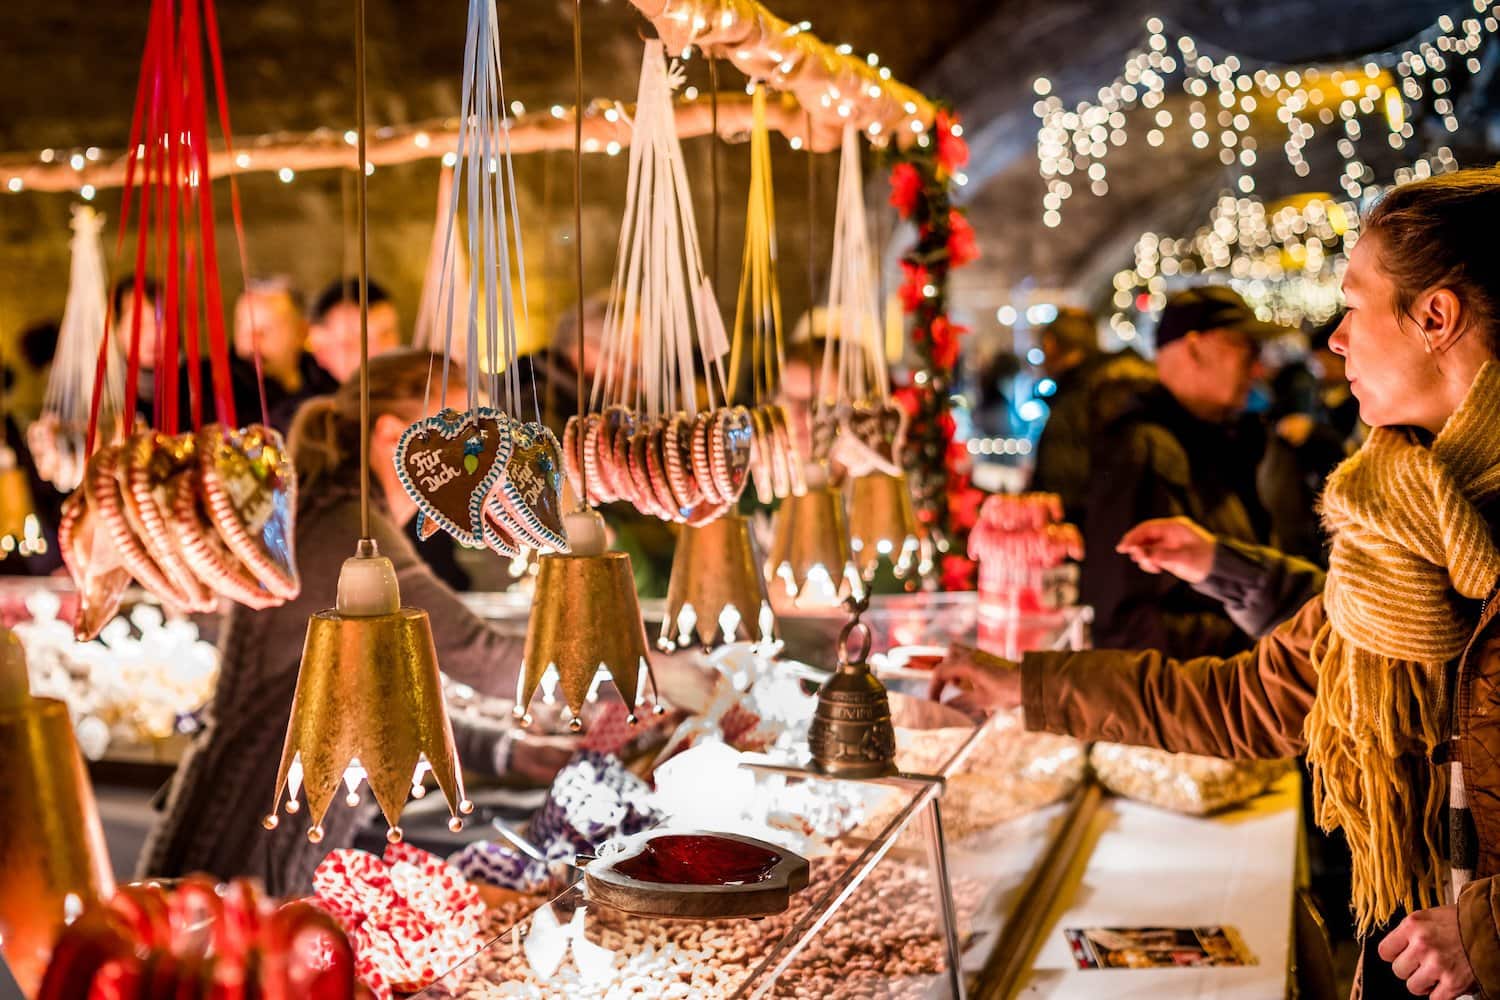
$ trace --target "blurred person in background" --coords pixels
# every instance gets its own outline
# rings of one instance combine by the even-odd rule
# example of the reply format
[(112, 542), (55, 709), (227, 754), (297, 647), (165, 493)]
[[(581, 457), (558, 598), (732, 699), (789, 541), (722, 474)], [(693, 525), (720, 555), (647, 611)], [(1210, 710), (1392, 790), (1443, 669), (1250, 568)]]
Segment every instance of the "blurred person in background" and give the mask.
[(1152, 366), (1130, 349), (1111, 355), (1099, 347), (1098, 322), (1092, 313), (1075, 307), (1061, 307), (1056, 318), (1042, 328), (1038, 343), (1043, 355), (1041, 369), (1057, 388), (1046, 400), (1050, 412), (1037, 444), (1030, 490), (1058, 494), (1062, 499), (1067, 521), (1082, 527), (1086, 518), (1091, 466), (1090, 447), (1097, 428), (1111, 420), (1156, 380)]
[[(307, 351), (322, 369), (340, 383), (349, 379), (358, 369), (360, 357), (360, 316), (358, 279), (342, 277), (324, 288), (313, 302), (309, 316)], [(367, 284), (369, 353), (372, 358), (400, 347), (403, 341), (398, 310), (384, 288), (373, 280)]]
[(261, 408), (254, 366), (257, 350), (264, 379), (267, 409), (271, 424), (286, 434), (298, 407), (307, 399), (336, 391), (340, 381), (322, 367), (307, 350), (308, 330), (303, 293), (288, 277), (281, 276), (252, 281), (236, 302), (233, 330), (234, 359), (230, 368), (236, 406), (242, 423), (259, 420)]

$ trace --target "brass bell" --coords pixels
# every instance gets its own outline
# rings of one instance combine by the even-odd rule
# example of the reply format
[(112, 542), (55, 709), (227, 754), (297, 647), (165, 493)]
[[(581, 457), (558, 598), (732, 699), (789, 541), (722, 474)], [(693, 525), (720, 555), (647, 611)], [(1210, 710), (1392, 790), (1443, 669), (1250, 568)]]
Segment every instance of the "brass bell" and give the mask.
[(848, 526), (841, 494), (832, 485), (810, 487), (804, 495), (786, 498), (775, 515), (773, 544), (765, 568), (765, 575), (774, 603), (784, 594), (790, 604), (798, 609), (833, 608), (849, 597), (863, 595), (864, 584), (851, 558)]
[(748, 520), (733, 511), (703, 526), (685, 526), (680, 533), (675, 551), (659, 645), (664, 650), (690, 646), (695, 638), (705, 649), (736, 641), (769, 642), (776, 638), (776, 624), (750, 534)]
[[(362, 539), (356, 556), (344, 562), (339, 578), (337, 608), (317, 613), (310, 620), (275, 792), (275, 803), (279, 808), (283, 792), (289, 790), (288, 814), (299, 811), (298, 789), (306, 790), (310, 841), (322, 840), (322, 819), (341, 784), (347, 788), (349, 804), (357, 804), (359, 782), (366, 781), (389, 826), (388, 840), (400, 841), (399, 818), (409, 795), (416, 795), (424, 772), (432, 772), (451, 809), (450, 830), (462, 829), (460, 815), (473, 811), (466, 797), (443, 695), (430, 621), (426, 612), (401, 606), (398, 582), (390, 560), (379, 555), (373, 540)], [(278, 824), (275, 809), (263, 821), (268, 830)]]
[(904, 473), (890, 475), (880, 471), (852, 478), (850, 485), (850, 544), (855, 564), (866, 581), (872, 579), (882, 559), (889, 559), (895, 576), (903, 578), (915, 568), (921, 546), (908, 483)]
[[(871, 629), (859, 619), (869, 602), (865, 600), (852, 604), (853, 616), (838, 636), (838, 668), (819, 690), (817, 704), (809, 732), (809, 744), (813, 766), (832, 777), (854, 779), (877, 778), (895, 774), (895, 734), (887, 692), (880, 680), (872, 674), (867, 661), (872, 642)], [(858, 635), (859, 651), (850, 657), (848, 647), (850, 638)]]
[(0, 628), (0, 816), (0, 951), (25, 996), (35, 995), (47, 967), (58, 931), (86, 905), (113, 894), (114, 878), (87, 771), (79, 752), (68, 707), (59, 700), (31, 697), (22, 645), (13, 632)]
[(572, 713), (571, 729), (582, 729), (581, 713), (601, 669), (607, 672), (634, 720), (641, 685), (650, 674), (646, 635), (628, 553), (605, 551), (602, 519), (593, 510), (582, 510), (566, 516), (571, 555), (546, 554), (540, 557), (515, 710), (522, 719), (545, 674), (555, 670), (564, 700)]

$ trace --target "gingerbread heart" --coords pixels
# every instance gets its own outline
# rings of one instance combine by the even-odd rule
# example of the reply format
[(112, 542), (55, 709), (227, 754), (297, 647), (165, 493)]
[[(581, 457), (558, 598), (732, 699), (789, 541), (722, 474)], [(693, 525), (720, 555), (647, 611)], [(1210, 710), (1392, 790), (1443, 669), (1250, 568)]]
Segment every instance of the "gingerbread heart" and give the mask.
[(585, 496), (586, 485), (584, 473), (585, 465), (583, 453), (583, 442), (586, 429), (586, 421), (581, 417), (576, 415), (569, 418), (566, 423), (562, 442), (566, 474), (581, 499)]
[(693, 421), (684, 413), (677, 413), (668, 419), (663, 431), (663, 456), (668, 481), (677, 509), (681, 511), (692, 507), (702, 499), (702, 491), (693, 472)]
[(584, 496), (588, 503), (596, 505), (614, 500), (604, 485), (603, 453), (600, 443), (603, 432), (603, 418), (601, 414), (587, 414), (579, 433), (582, 466), (584, 476), (582, 488), (585, 492)]
[(520, 554), (523, 546), (514, 536), (506, 520), (507, 514), (504, 505), (493, 490), (491, 496), (487, 498), (483, 513), (483, 529), (485, 545), (492, 551), (505, 558), (513, 558)]
[(230, 551), (204, 511), (198, 469), (179, 471), (168, 483), (166, 489), (172, 516), (170, 526), (176, 544), (183, 558), (199, 578), (215, 592), (253, 609), (262, 609), (282, 605), (283, 599), (267, 590), (250, 570)]
[(666, 520), (678, 521), (682, 519), (681, 510), (678, 505), (669, 481), (664, 455), (664, 429), (661, 422), (657, 420), (650, 429), (645, 448), (649, 484), (653, 492), (658, 507)]
[(641, 512), (651, 516), (665, 519), (668, 515), (658, 507), (654, 490), (650, 481), (647, 453), (650, 434), (649, 427), (643, 424), (630, 436), (629, 449), (626, 456), (632, 488), (632, 502)]
[(166, 605), (176, 610), (185, 611), (189, 603), (189, 596), (181, 592), (151, 556), (140, 538), (136, 535), (127, 518), (118, 475), (122, 445), (115, 444), (103, 448), (94, 456), (87, 477), (91, 505), (114, 545), (122, 564), (138, 582)]
[(500, 479), (511, 452), (510, 416), (490, 407), (481, 407), (462, 413), (450, 408), (411, 425), (397, 444), (395, 463), (399, 481), (422, 513), (465, 546), (475, 548), (484, 547), (482, 513), (485, 498)]
[(696, 482), (703, 495), (704, 501), (714, 504), (724, 503), (725, 499), (719, 492), (715, 481), (710, 455), (716, 413), (707, 411), (698, 414), (694, 422), (692, 433), (692, 468)]
[(505, 521), (517, 540), (528, 541), (540, 551), (569, 552), (569, 546), (564, 528), (561, 491), (564, 479), (562, 449), (553, 433), (541, 423), (512, 423), (511, 446), (503, 475), (496, 485), (496, 491), (507, 515)]
[(744, 407), (725, 407), (716, 411), (708, 455), (716, 488), (724, 503), (733, 503), (738, 500), (748, 480), (753, 446), (753, 432), (750, 412)]
[(630, 470), (631, 444), (637, 425), (636, 414), (621, 405), (605, 409), (604, 416), (608, 452), (604, 455), (607, 478), (612, 475), (617, 499), (636, 503), (635, 483)]
[(849, 409), (847, 403), (830, 403), (817, 409), (812, 419), (811, 430), (812, 461), (825, 462), (829, 461), (835, 441), (847, 419)]
[(170, 523), (173, 519), (172, 503), (168, 489), (168, 481), (197, 465), (192, 435), (174, 437), (147, 430), (128, 439), (121, 452), (119, 474), (122, 503), (128, 523), (155, 563), (187, 599), (188, 610), (202, 613), (214, 610), (217, 605), (208, 583), (197, 575), (184, 557)]
[(902, 471), (902, 456), (909, 417), (908, 413), (900, 404), (888, 401), (880, 405), (878, 416), (881, 429), (881, 440), (878, 449), (883, 460), (888, 463), (888, 468), (882, 470), (894, 476)]
[(270, 593), (289, 601), (300, 595), (300, 584), (295, 557), (295, 520), (297, 504), (297, 482), (294, 466), (279, 431), (254, 423), (240, 430), (211, 424), (197, 433), (199, 483), (207, 516), (228, 548)]
[(58, 542), (61, 555), (79, 594), (79, 603), (74, 624), (74, 636), (81, 642), (91, 641), (117, 613), (132, 577), (121, 561), (117, 549), (91, 506), (87, 487), (79, 487), (63, 502), (58, 529)]

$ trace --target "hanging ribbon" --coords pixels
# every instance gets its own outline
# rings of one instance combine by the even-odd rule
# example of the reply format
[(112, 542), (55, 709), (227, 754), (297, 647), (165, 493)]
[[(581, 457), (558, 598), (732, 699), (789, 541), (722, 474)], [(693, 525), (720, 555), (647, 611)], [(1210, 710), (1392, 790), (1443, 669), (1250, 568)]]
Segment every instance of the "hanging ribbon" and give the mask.
[(742, 402), (739, 385), (747, 339), (751, 354), (752, 402), (757, 405), (773, 403), (780, 386), (784, 355), (781, 309), (776, 264), (776, 240), (769, 137), (766, 121), (764, 85), (756, 84), (753, 102), (753, 124), (751, 134), (751, 170), (746, 222), (746, 237), (734, 327), (734, 336), (730, 367), (735, 379), (735, 399)]

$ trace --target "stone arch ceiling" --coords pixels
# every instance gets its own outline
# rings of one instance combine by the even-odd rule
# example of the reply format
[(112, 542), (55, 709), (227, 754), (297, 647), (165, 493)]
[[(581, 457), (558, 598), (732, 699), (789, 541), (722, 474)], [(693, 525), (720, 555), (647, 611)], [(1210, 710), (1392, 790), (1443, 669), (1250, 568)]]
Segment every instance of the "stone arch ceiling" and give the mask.
[[(11, 0), (0, 28), (0, 60), (8, 81), (0, 91), (0, 152), (92, 145), (117, 149), (128, 141), (129, 118), (146, 24), (147, 0), (93, 4), (74, 0)], [(340, 131), (353, 126), (353, 0), (218, 0), (234, 128), (240, 135), (328, 126)], [(457, 107), (466, 7), (464, 0), (367, 0), (371, 126), (450, 115)], [(313, 293), (351, 261), (352, 171), (322, 171), (283, 185), (270, 173), (243, 178), (252, 267), (261, 272), (290, 272)], [(992, 6), (982, 0), (943, 0), (924, 9), (905, 0), (770, 0), (776, 14), (791, 21), (810, 20), (821, 37), (878, 53), (900, 79), (915, 79), (935, 66), (949, 44)], [(0, 194), (0, 335), (10, 340), (29, 323), (60, 316), (67, 279), (67, 225), (71, 194)], [(408, 324), (415, 311), (434, 214), (437, 162), (378, 169), (370, 180), (372, 275), (392, 290)], [(573, 301), (570, 154), (525, 155), (517, 160), (535, 322), (547, 325)], [(507, 97), (535, 108), (572, 103), (571, 0), (500, 0)], [(645, 21), (626, 0), (584, 0), (586, 97), (634, 100)], [(777, 140), (775, 162), (785, 316), (798, 317), (808, 300), (807, 159)], [(608, 286), (625, 186), (626, 158), (586, 157), (584, 222), (589, 290)], [(748, 174), (748, 145), (722, 147), (722, 302), (732, 314)], [(836, 155), (816, 157), (816, 269), (826, 272), (837, 171)], [(704, 240), (710, 231), (707, 138), (685, 143)], [(232, 252), (224, 264), (225, 293), (232, 298), (240, 280)], [(689, 82), (707, 91), (707, 67), (698, 57), (690, 60)], [(215, 185), (221, 232), (228, 232), (227, 187)], [(118, 217), (119, 192), (101, 192), (97, 203), (109, 216)], [(719, 77), (726, 88), (744, 84), (738, 72), (724, 65)], [(110, 265), (117, 276), (132, 268), (124, 261)]]
[[(1462, 17), (1465, 4), (1424, 0), (1376, 0), (1336, 3), (1283, 0), (1195, 2), (1184, 0), (1106, 4), (1084, 0), (1026, 0), (997, 7), (918, 82), (926, 91), (947, 95), (963, 115), (972, 152), (968, 186), (961, 194), (980, 238), (984, 258), (955, 277), (953, 307), (988, 347), (1010, 337), (993, 316), (997, 306), (1035, 294), (1102, 306), (1114, 271), (1131, 263), (1134, 239), (1145, 230), (1184, 235), (1196, 228), (1233, 177), (1218, 163), (1216, 146), (1202, 152), (1189, 146), (1187, 129), (1174, 125), (1164, 147), (1147, 147), (1143, 112), (1132, 113), (1126, 146), (1112, 147), (1106, 161), (1110, 192), (1100, 199), (1081, 191), (1063, 203), (1063, 225), (1051, 230), (1041, 223), (1042, 184), (1036, 165), (1033, 79), (1045, 75), (1068, 106), (1089, 98), (1118, 74), (1128, 54), (1145, 41), (1144, 21), (1161, 16), (1170, 32), (1191, 34), (1203, 52), (1238, 52), (1249, 66), (1310, 63), (1358, 56), (1405, 41), (1446, 12)], [(1256, 133), (1262, 155), (1255, 172), (1258, 195), (1270, 199), (1306, 190), (1335, 190), (1341, 167), (1331, 138), (1320, 137), (1309, 148), (1310, 177), (1296, 178), (1280, 153), (1285, 132), (1262, 125)], [(1488, 103), (1480, 94), (1457, 137), (1446, 139), (1465, 163), (1482, 159), (1482, 128), (1472, 128)], [(1383, 178), (1399, 163), (1366, 141), (1360, 151)], [(1187, 111), (1169, 101), (1166, 105), (1180, 123)]]
[[(986, 255), (955, 284), (955, 307), (983, 339), (997, 335), (993, 307), (1020, 287), (1061, 288), (1083, 301), (1128, 258), (1132, 240), (1145, 227), (1174, 232), (1197, 224), (1224, 180), (1216, 159), (1147, 150), (1138, 131), (1108, 158), (1112, 192), (1104, 199), (1074, 196), (1057, 231), (1041, 227), (1031, 79), (1046, 74), (1066, 101), (1075, 101), (1112, 79), (1153, 13), (1211, 44), (1270, 60), (1295, 62), (1368, 51), (1404, 39), (1456, 4), (1417, 0), (1320, 3), (1315, 0), (1100, 2), (1096, 0), (843, 0), (772, 0), (771, 7), (787, 20), (809, 19), (821, 37), (878, 53), (897, 75), (955, 103), (965, 117), (975, 158), (964, 194)], [(0, 63), (9, 71), (0, 95), (0, 151), (125, 143), (147, 3), (83, 4), (76, 0), (11, 0), (0, 36)], [(234, 124), (240, 134), (352, 124), (351, 0), (219, 0)], [(465, 5), (461, 0), (369, 0), (371, 124), (406, 122), (448, 114), (455, 109)], [(259, 272), (288, 271), (313, 290), (347, 267), (352, 190), (348, 171), (303, 174), (288, 186), (265, 174), (244, 179), (252, 263)], [(66, 283), (68, 194), (0, 195), (0, 336), (10, 341), (26, 324), (60, 315)], [(391, 288), (408, 321), (415, 309), (433, 216), (436, 164), (379, 169), (371, 180), (372, 273)], [(547, 324), (572, 301), (570, 183), (566, 154), (546, 154), (518, 160), (535, 317)], [(534, 108), (571, 100), (570, 0), (500, 0), (508, 96)], [(586, 95), (629, 100), (634, 93), (643, 21), (624, 0), (585, 0)], [(806, 158), (774, 142), (785, 315), (797, 316), (808, 301), (809, 189)], [(591, 291), (608, 283), (624, 186), (625, 160), (596, 157), (586, 160), (584, 229)], [(731, 307), (737, 274), (746, 176), (745, 146), (722, 151), (722, 301)], [(829, 243), (837, 158), (822, 155), (814, 167), (812, 280), (821, 286)], [(705, 240), (709, 214), (707, 139), (686, 145)], [(1261, 189), (1270, 196), (1296, 178), (1276, 174), (1266, 156)], [(1314, 162), (1314, 177), (1336, 178), (1338, 164)], [(117, 216), (118, 194), (104, 191), (97, 204)], [(706, 67), (695, 59), (690, 82), (706, 89)], [(226, 293), (239, 287), (238, 267), (226, 263)], [(890, 233), (890, 212), (881, 211), (874, 222), (877, 235)], [(227, 225), (227, 196), (218, 184), (221, 225)], [(884, 184), (875, 183), (869, 197), (883, 206)]]

